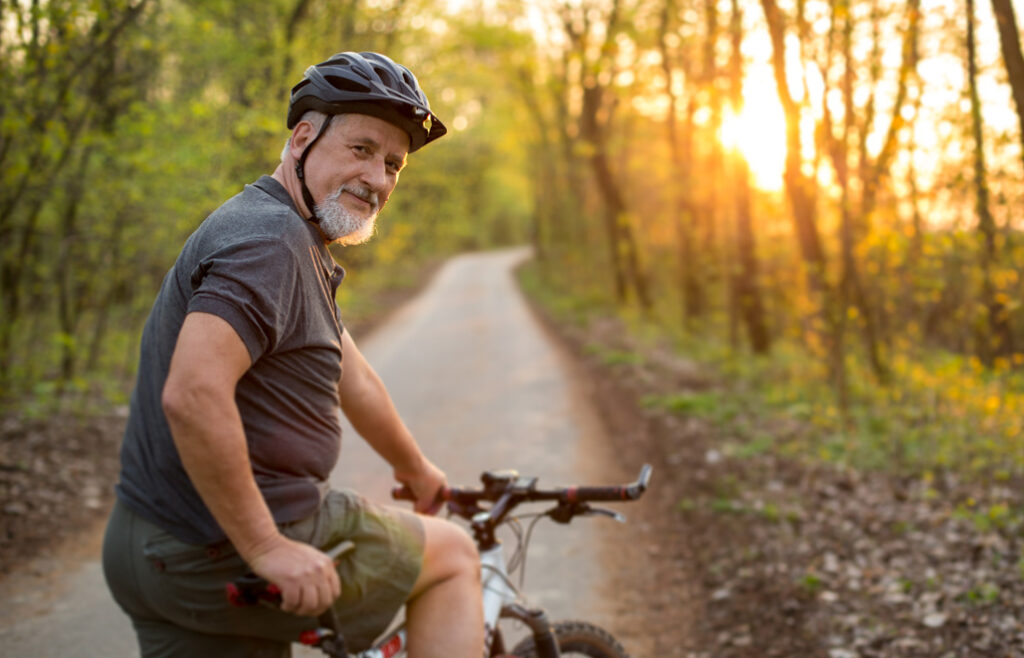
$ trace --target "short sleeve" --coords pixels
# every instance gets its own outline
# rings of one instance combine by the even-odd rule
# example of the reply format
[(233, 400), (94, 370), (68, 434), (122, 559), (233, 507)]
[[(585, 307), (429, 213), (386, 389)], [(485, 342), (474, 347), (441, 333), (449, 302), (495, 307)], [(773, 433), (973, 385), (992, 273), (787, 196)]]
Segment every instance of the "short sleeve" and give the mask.
[(297, 282), (299, 264), (293, 252), (279, 239), (255, 239), (225, 245), (203, 258), (190, 274), (192, 293), (188, 306), (188, 312), (206, 312), (220, 317), (229, 323), (243, 340), (254, 363), (264, 354), (273, 350), (289, 332)]

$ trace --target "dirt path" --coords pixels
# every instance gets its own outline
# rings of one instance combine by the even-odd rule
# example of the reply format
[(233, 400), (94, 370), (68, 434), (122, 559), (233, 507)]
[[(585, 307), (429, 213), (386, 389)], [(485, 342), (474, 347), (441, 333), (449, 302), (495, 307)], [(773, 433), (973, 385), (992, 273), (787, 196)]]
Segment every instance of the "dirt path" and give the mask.
[[(520, 296), (511, 271), (527, 254), (522, 250), (461, 256), (444, 267), (430, 289), (367, 340), (356, 339), (384, 380), (428, 456), (444, 469), (453, 483), (476, 484), (483, 469), (513, 469), (549, 484), (623, 482), (635, 477), (642, 460), (637, 454), (625, 460), (615, 453), (570, 356), (546, 332)], [(554, 619), (584, 618), (628, 635), (634, 631), (621, 620), (614, 574), (632, 565), (625, 557), (634, 539), (632, 527), (587, 518), (566, 527), (548, 523), (538, 524), (532, 545), (526, 588), (534, 602), (545, 607)], [(386, 501), (391, 480), (387, 467), (348, 431), (346, 435), (342, 462), (335, 474), (335, 484), (351, 483), (375, 498)]]

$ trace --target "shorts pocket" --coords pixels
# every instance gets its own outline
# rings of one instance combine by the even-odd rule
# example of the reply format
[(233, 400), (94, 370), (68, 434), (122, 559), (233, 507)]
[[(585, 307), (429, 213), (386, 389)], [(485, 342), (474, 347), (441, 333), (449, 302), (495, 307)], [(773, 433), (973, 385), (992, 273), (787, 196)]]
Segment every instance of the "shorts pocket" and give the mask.
[(228, 542), (207, 546), (184, 543), (166, 532), (147, 539), (143, 546), (143, 555), (154, 567), (157, 571), (172, 574), (197, 574), (228, 570), (242, 570), (245, 564)]

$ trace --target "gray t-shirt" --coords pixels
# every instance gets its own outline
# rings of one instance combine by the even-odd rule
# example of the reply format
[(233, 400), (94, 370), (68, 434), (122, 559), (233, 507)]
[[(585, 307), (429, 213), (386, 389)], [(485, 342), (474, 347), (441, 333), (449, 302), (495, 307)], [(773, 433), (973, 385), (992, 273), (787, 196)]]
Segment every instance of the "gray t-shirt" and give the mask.
[(334, 295), (345, 273), (333, 260), (317, 228), (300, 217), (285, 189), (274, 179), (265, 175), (212, 213), (188, 239), (172, 269), (167, 273), (143, 331), (139, 371), (121, 453), (122, 470), (116, 493), (131, 509), (184, 541), (203, 544), (226, 538), (199, 496), (183, 468), (162, 408), (161, 397), (177, 337), (187, 312), (211, 313), (227, 321), (244, 341), (253, 363), (236, 387), (236, 400), (243, 422), (255, 479), (278, 524), (305, 518), (315, 510), (340, 450), (338, 383), (342, 373), (342, 326)]

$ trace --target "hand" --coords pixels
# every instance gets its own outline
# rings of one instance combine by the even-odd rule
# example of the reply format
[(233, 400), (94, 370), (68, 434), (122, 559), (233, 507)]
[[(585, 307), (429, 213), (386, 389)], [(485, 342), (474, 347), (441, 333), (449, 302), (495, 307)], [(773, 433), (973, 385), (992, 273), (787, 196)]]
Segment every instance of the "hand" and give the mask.
[(254, 572), (279, 588), (282, 596), (281, 610), (298, 615), (314, 617), (325, 611), (341, 594), (341, 585), (333, 562), (329, 556), (310, 545), (292, 540), (282, 535), (277, 535), (264, 547), (257, 548), (255, 554), (248, 558), (247, 562)]
[(443, 503), (439, 497), (441, 490), (447, 483), (445, 474), (428, 460), (424, 458), (419, 468), (414, 473), (405, 473), (395, 472), (395, 477), (397, 481), (407, 486), (415, 496), (416, 502), (414, 508), (419, 513), (430, 515), (435, 515), (441, 508)]

